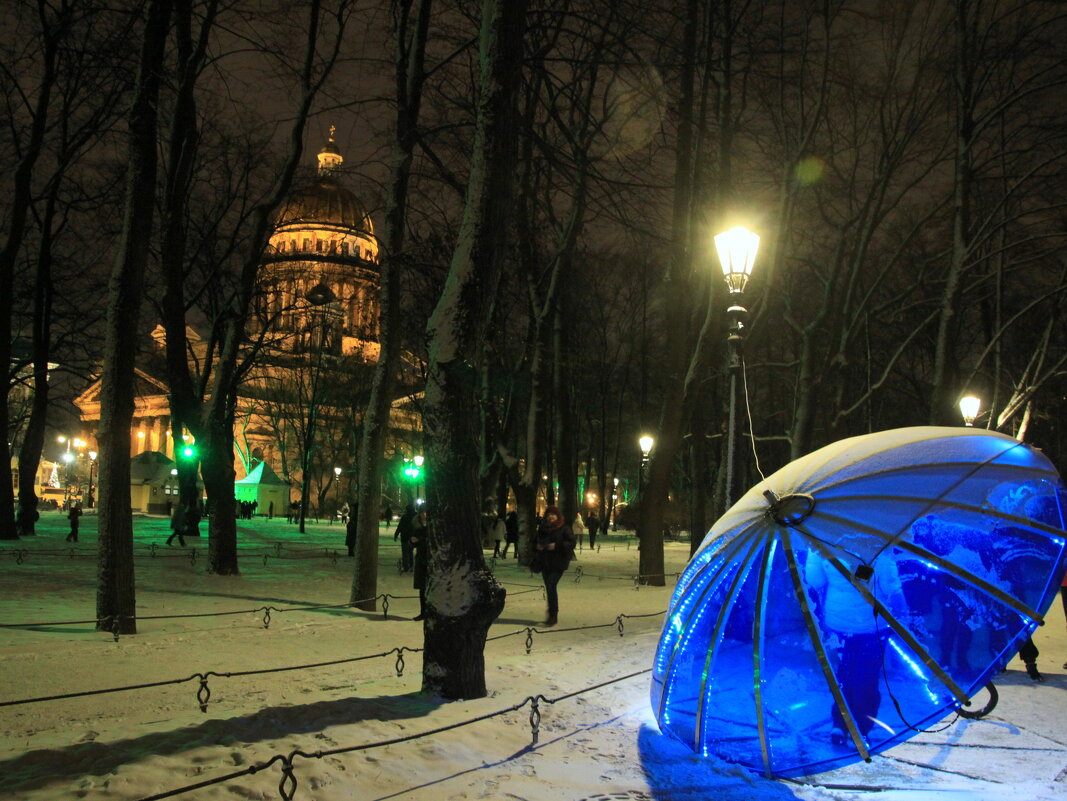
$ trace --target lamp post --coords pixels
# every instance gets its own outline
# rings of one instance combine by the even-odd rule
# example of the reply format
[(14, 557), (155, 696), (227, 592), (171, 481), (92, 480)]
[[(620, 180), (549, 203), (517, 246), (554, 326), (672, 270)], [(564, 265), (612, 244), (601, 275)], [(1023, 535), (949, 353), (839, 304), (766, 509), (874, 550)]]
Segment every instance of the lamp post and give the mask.
[[(304, 297), (317, 314), (320, 337), (318, 344), (315, 362), (311, 378), (308, 419), (304, 434), (304, 448), (301, 483), (301, 492), (298, 531), (304, 533), (308, 507), (308, 496), (310, 489), (311, 467), (315, 437), (315, 430), (317, 419), (318, 387), (323, 353), (326, 348), (326, 314), (329, 304), (336, 299), (329, 287), (319, 284)], [(312, 340), (308, 345), (316, 346)]]
[(742, 304), (744, 290), (748, 279), (751, 274), (759, 244), (759, 236), (743, 227), (737, 226), (714, 237), (724, 277), (729, 291), (729, 304), (727, 311), (729, 322), (727, 340), (729, 351), (729, 401), (724, 499), (724, 508), (729, 508), (734, 498), (736, 437), (737, 381), (742, 362), (742, 348), (747, 310)]
[(644, 480), (644, 474), (649, 455), (654, 445), (654, 438), (647, 433), (639, 437), (638, 442), (642, 455), (639, 471), (637, 494), (638, 499), (641, 498)]
[(88, 484), (87, 508), (94, 508), (95, 503), (94, 488), (94, 472), (96, 459), (98, 455), (96, 451), (89, 451), (88, 454), (90, 461), (90, 466)]
[[(335, 477), (335, 502), (336, 512), (340, 512), (341, 507), (339, 499), (340, 489), (340, 477), (342, 472), (342, 468), (336, 465), (333, 469)], [(331, 522), (332, 524), (332, 517)]]
[(964, 421), (965, 426), (973, 426), (974, 421), (978, 415), (980, 409), (981, 403), (980, 399), (975, 396), (970, 395), (962, 397), (959, 403), (960, 411)]

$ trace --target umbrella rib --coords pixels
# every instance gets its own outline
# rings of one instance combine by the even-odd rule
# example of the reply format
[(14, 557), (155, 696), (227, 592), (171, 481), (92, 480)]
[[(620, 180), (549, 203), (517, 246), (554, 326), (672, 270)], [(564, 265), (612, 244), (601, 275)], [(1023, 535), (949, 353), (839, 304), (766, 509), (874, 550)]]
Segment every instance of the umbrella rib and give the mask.
[[(832, 506), (836, 503), (858, 501), (896, 501), (922, 503), (927, 504), (923, 511), (912, 518), (905, 528), (910, 526), (935, 503), (945, 507), (986, 516), (1027, 527), (1056, 538), (1063, 538), (1063, 530), (1040, 521), (1009, 513), (991, 510), (985, 507), (954, 500), (949, 500), (942, 497), (935, 499), (895, 494), (891, 495), (876, 495), (862, 494), (819, 499), (820, 512), (828, 505)], [(902, 533), (903, 527), (898, 533)]]
[[(841, 478), (822, 485), (817, 485), (818, 478), (813, 474), (809, 474), (812, 481), (803, 483), (799, 490), (814, 494), (816, 485), (819, 492), (843, 486), (856, 481), (863, 481), (875, 476), (882, 477), (914, 470), (918, 465), (910, 463), (897, 465), (880, 470), (865, 472)], [(970, 461), (947, 461), (935, 463), (938, 468), (972, 466), (971, 470), (964, 475), (949, 489), (970, 478), (978, 471), (995, 463), (995, 460), (1017, 447), (1021, 447), (1023, 443), (1018, 443), (1002, 451), (989, 459), (980, 462)], [(1010, 472), (1021, 472), (1054, 478), (1056, 474), (1044, 467), (1007, 464), (995, 464), (998, 468)], [(850, 467), (863, 461), (867, 456), (858, 458), (847, 465), (838, 468), (838, 472), (846, 467)]]
[(737, 591), (741, 580), (746, 572), (746, 566), (754, 554), (757, 546), (765, 539), (761, 537), (752, 540), (748, 552), (738, 566), (738, 570), (732, 581), (727, 595), (719, 611), (709, 644), (708, 651), (704, 662), (699, 690), (695, 734), (696, 746), (702, 750), (700, 745), (703, 737), (703, 709), (711, 663), (713, 658), (716, 646), (728, 613), (731, 608), (731, 602)]
[(841, 686), (831, 669), (821, 635), (811, 610), (799, 573), (789, 531), (785, 528), (782, 532), (782, 537), (795, 596), (800, 606), (806, 627), (826, 682), (858, 753), (866, 761), (870, 761), (870, 755), (845, 700)]
[[(870, 591), (864, 582), (856, 580), (850, 572), (818, 538), (812, 537), (812, 543), (818, 552), (841, 573), (873, 609), (885, 619), (888, 624), (908, 645), (920, 659), (963, 705), (970, 704), (970, 699), (966, 694), (918, 642)], [(796, 527), (803, 531), (801, 526)]]
[(756, 606), (754, 611), (753, 630), (753, 682), (756, 717), (761, 751), (767, 778), (771, 778), (773, 774), (770, 757), (762, 693), (761, 662), (761, 649), (763, 638), (763, 626), (766, 607), (765, 602), (766, 582), (774, 549), (774, 543), (764, 549), (759, 574), (756, 595)]
[[(893, 535), (851, 520), (825, 512), (825, 506), (820, 509), (823, 519), (830, 519), (884, 540), (890, 545), (900, 548), (934, 564), (990, 595), (1021, 614), (1039, 623), (1043, 623), (1043, 616), (1022, 602), (968, 570), (962, 568), (922, 547), (898, 538), (900, 533)], [(804, 533), (815, 538), (806, 531)], [(820, 538), (820, 542), (826, 542)]]
[[(732, 558), (733, 552), (741, 550), (745, 543), (741, 538), (737, 537), (722, 548), (720, 554), (723, 558), (723, 562), (718, 566), (700, 594), (698, 602), (693, 605), (693, 609), (699, 610), (704, 607), (704, 599), (715, 584), (719, 575), (731, 564), (727, 554)], [(664, 691), (661, 696), (657, 713), (657, 719), (661, 719), (666, 705), (668, 693), (666, 689), (667, 683), (672, 675), (675, 660), (679, 651), (683, 637), (680, 635), (675, 642), (671, 654), (664, 672), (665, 681), (664, 686)]]

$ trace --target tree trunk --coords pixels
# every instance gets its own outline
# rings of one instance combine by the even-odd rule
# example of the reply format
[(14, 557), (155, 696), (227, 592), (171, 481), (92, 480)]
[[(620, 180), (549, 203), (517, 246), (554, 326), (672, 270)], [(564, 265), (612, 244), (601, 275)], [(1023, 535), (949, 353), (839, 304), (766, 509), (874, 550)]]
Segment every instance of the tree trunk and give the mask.
[(432, 518), (430, 525), (423, 690), (451, 699), (483, 697), (486, 693), (484, 670), (484, 643), (489, 626), (503, 608), (505, 592), (486, 569), (481, 546), (478, 491), (479, 447), (477, 439), (476, 376), (501, 271), (505, 229), (510, 216), (511, 174), (515, 150), (514, 100), (521, 72), (526, 0), (483, 0), (480, 43), (481, 80), (474, 143), (464, 214), (444, 290), (428, 324), (429, 366), (424, 417), (431, 466), (428, 484)]
[(51, 340), (51, 323), (53, 290), (51, 274), (52, 260), (52, 234), (57, 198), (60, 182), (55, 180), (48, 195), (41, 225), (42, 237), (35, 279), (32, 346), (33, 354), (33, 396), (30, 415), (19, 456), (19, 506), (18, 525), (20, 537), (35, 535), (35, 523), (39, 517), (36, 478), (44, 443), (49, 397), (48, 369)]
[(232, 415), (217, 425), (209, 425), (205, 431), (205, 445), (201, 457), (201, 470), (207, 494), (207, 509), (209, 517), (208, 572), (219, 575), (239, 575), (236, 541), (236, 506), (234, 494), (235, 471), (233, 465), (233, 426)]
[(699, 3), (695, 0), (686, 2), (686, 19), (681, 88), (678, 108), (680, 116), (675, 168), (670, 261), (667, 276), (668, 317), (665, 350), (666, 385), (656, 440), (639, 502), (638, 536), (640, 544), (639, 571), (642, 583), (664, 587), (663, 525), (671, 473), (681, 440), (685, 394), (686, 366), (692, 349), (688, 345), (692, 287), (690, 279), (690, 219), (692, 204), (694, 151), (694, 87), (697, 19)]
[[(50, 103), (56, 77), (56, 64), (60, 41), (69, 21), (65, 15), (51, 23), (44, 16), (46, 7), (43, 3), (40, 8), (42, 31), (42, 52), (41, 75), (28, 138), (14, 172), (5, 227), (8, 233), (0, 251), (0, 360), (5, 376), (12, 362), (12, 323), (15, 263), (24, 239), (26, 224), (32, 201), (32, 184), (35, 166), (43, 147)], [(6, 381), (0, 392), (0, 540), (18, 540), (14, 517), (13, 482), (9, 436), (9, 386)]]
[(137, 330), (148, 254), (150, 249), (156, 186), (157, 102), (171, 5), (169, 0), (148, 0), (134, 101), (130, 111), (127, 185), (122, 234), (118, 256), (109, 285), (101, 400), (99, 478), (99, 542), (96, 611), (97, 627), (128, 634), (136, 632), (132, 517), (130, 497), (130, 438), (134, 401), (134, 371), (137, 341), (129, 332)]
[(370, 611), (375, 610), (377, 595), (379, 509), (381, 504), (380, 491), (385, 444), (389, 429), (391, 405), (395, 383), (393, 379), (401, 353), (399, 268), (405, 241), (407, 201), (424, 77), (424, 54), (432, 0), (401, 0), (397, 40), (398, 51), (396, 84), (398, 105), (384, 236), (384, 257), (380, 266), (379, 340), (380, 352), (365, 416), (359, 455), (359, 484), (356, 555), (350, 602), (362, 601), (358, 607)]

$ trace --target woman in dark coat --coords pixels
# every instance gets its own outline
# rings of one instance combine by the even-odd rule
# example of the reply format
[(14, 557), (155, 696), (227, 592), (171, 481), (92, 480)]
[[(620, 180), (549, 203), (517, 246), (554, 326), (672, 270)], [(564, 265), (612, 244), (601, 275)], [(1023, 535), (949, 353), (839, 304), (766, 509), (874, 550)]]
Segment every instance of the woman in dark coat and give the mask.
[(413, 550), (413, 587), (419, 591), (420, 612), (413, 620), (423, 620), (426, 615), (426, 588), (428, 568), (428, 514), (424, 507), (420, 509), (411, 526), (409, 539)]
[(548, 603), (547, 617), (542, 626), (554, 626), (558, 619), (558, 601), (557, 586), (573, 555), (575, 544), (575, 539), (570, 527), (564, 521), (557, 506), (550, 506), (547, 510), (534, 542), (535, 558), (540, 566)]
[(513, 510), (505, 516), (505, 544), (501, 558), (506, 558), (509, 547), (513, 546), (513, 557), (518, 559), (519, 522), (517, 512)]

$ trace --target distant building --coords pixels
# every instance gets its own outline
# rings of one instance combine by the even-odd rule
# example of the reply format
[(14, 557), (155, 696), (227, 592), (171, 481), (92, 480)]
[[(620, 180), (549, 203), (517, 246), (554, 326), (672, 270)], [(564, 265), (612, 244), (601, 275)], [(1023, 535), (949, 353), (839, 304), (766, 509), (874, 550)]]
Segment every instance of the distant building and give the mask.
[[(380, 354), (378, 335), (379, 248), (371, 218), (354, 194), (343, 185), (340, 170), (344, 160), (335, 146), (332, 128), (330, 139), (317, 156), (318, 170), (314, 179), (294, 191), (277, 214), (274, 231), (264, 254), (254, 312), (246, 330), (259, 351), (252, 370), (241, 386), (235, 418), (235, 449), (238, 480), (249, 475), (265, 462), (287, 487), (297, 487), (302, 473), (302, 445), (310, 417), (314, 417), (316, 430), (312, 476), (313, 491), (321, 497), (335, 478), (333, 466), (341, 464), (346, 475), (354, 461), (373, 371)], [(189, 437), (188, 433), (172, 431), (164, 358), (165, 330), (157, 325), (151, 346), (136, 372), (136, 400), (131, 441), (131, 458), (148, 451), (175, 459), (175, 437)], [(405, 450), (400, 441), (415, 439), (422, 423), (407, 401), (414, 392), (414, 381), (404, 379), (389, 425), (398, 449)], [(95, 445), (95, 428), (100, 418), (99, 379), (75, 400), (89, 440)], [(202, 364), (207, 346), (203, 335), (188, 328), (190, 359)], [(150, 494), (135, 507), (147, 511), (164, 497), (165, 481), (153, 499)], [(337, 500), (336, 486), (329, 497)]]

